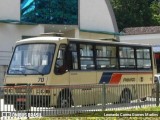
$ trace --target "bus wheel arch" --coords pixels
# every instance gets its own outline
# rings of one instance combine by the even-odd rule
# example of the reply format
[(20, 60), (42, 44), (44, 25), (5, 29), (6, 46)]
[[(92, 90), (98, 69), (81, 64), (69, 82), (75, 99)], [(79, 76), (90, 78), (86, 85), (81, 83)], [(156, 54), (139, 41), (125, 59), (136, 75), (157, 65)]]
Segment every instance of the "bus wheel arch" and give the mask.
[(143, 97), (142, 99), (141, 97), (141, 101), (146, 101), (147, 99), (147, 97)]
[(128, 88), (127, 88), (123, 89), (123, 91), (121, 92), (120, 99), (120, 103), (130, 103), (132, 99), (132, 94), (130, 89)]
[(68, 89), (64, 89), (60, 91), (57, 99), (57, 107), (59, 108), (63, 108), (72, 107), (70, 106), (74, 104), (73, 101), (71, 91)]

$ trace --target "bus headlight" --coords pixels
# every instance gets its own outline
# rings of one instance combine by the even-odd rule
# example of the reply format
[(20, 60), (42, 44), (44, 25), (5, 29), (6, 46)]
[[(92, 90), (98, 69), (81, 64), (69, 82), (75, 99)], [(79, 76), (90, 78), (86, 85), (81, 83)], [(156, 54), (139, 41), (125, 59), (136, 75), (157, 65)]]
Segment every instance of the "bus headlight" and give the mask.
[(13, 93), (14, 91), (14, 89), (12, 88), (4, 88), (4, 93)]

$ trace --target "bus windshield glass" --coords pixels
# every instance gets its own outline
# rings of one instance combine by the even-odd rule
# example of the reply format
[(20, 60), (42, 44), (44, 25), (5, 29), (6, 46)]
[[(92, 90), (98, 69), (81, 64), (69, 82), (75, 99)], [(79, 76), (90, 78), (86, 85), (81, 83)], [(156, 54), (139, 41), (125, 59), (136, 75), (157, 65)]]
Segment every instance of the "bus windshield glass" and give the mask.
[(48, 74), (50, 74), (49, 73), (51, 69), (52, 60), (54, 55), (55, 45), (53, 44), (24, 44), (22, 45), (18, 45), (15, 49), (14, 54), (11, 61), (8, 71), (8, 74), (19, 75), (37, 75), (42, 74), (40, 75)]

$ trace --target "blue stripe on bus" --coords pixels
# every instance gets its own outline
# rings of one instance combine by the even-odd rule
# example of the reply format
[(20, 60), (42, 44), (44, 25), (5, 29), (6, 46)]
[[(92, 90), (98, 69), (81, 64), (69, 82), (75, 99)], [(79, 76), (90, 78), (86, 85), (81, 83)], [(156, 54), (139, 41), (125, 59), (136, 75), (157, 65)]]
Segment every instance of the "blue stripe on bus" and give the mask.
[(105, 82), (107, 84), (108, 84), (110, 80), (113, 73), (103, 73), (99, 82), (99, 84), (101, 84)]

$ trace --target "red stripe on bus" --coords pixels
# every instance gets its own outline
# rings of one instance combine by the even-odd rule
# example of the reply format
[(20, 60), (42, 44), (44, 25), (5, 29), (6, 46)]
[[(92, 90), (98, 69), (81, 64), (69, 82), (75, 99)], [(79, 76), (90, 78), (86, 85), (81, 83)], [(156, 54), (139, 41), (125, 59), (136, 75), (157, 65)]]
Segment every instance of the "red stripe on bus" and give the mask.
[(118, 84), (120, 82), (122, 75), (121, 73), (114, 73), (112, 76), (110, 81), (109, 84)]

